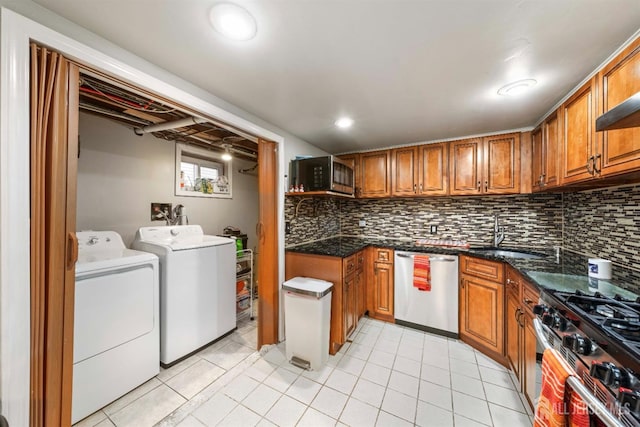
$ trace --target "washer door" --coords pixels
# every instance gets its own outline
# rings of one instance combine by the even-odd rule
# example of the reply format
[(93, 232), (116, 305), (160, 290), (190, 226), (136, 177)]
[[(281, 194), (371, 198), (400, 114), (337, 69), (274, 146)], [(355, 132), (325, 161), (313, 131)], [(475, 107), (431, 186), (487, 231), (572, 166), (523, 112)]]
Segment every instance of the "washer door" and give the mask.
[(152, 263), (76, 277), (74, 321), (74, 364), (134, 339), (150, 332), (154, 326), (154, 272)]

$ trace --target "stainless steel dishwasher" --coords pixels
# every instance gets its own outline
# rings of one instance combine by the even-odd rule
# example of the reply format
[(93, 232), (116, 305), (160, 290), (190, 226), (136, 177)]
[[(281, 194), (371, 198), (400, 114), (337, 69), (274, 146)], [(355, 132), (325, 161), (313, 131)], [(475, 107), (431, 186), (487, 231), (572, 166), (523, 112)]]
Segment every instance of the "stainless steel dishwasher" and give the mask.
[[(396, 251), (394, 259), (394, 313), (396, 323), (407, 326), (451, 337), (458, 338), (458, 256), (450, 255)], [(421, 291), (413, 286), (413, 274), (414, 264), (413, 260), (415, 255), (429, 255), (431, 278), (431, 291)]]

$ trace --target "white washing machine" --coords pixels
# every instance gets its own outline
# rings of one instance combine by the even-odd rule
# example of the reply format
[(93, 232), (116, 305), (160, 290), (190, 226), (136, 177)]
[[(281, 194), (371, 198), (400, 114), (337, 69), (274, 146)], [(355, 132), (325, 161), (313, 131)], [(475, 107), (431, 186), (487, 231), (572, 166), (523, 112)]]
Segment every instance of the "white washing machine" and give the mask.
[(235, 241), (224, 237), (205, 235), (200, 225), (178, 225), (178, 226), (144, 227), (138, 230), (132, 247), (136, 249), (151, 252), (159, 256), (160, 262), (160, 358), (162, 366), (168, 367), (236, 328), (235, 268), (236, 264)]
[(74, 342), (72, 408), (72, 424), (108, 404), (158, 374), (159, 370), (159, 272), (158, 257), (154, 254), (127, 249), (118, 233), (112, 231), (78, 232), (79, 255), (76, 270), (74, 317)]

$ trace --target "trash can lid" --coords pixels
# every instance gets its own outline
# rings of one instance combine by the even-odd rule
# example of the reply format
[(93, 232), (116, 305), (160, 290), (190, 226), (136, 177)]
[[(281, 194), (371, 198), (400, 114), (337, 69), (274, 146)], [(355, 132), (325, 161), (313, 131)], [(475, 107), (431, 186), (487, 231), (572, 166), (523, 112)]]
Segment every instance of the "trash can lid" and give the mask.
[(303, 277), (296, 277), (284, 282), (282, 286), (283, 290), (305, 295), (313, 296), (317, 298), (321, 298), (331, 292), (333, 285), (331, 282), (313, 278)]

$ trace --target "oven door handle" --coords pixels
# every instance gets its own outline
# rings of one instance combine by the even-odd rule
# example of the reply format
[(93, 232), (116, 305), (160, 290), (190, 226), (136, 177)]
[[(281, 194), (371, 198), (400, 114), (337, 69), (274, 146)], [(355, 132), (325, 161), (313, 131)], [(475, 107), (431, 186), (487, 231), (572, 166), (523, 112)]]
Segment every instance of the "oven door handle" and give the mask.
[[(592, 409), (600, 420), (608, 427), (621, 427), (623, 424), (611, 413), (607, 407), (592, 394), (577, 376), (571, 375), (566, 379), (566, 384), (584, 400), (588, 407)], [(554, 348), (549, 343), (546, 337), (545, 329), (540, 319), (536, 317), (533, 320), (533, 324), (536, 337), (546, 350), (548, 348)]]

